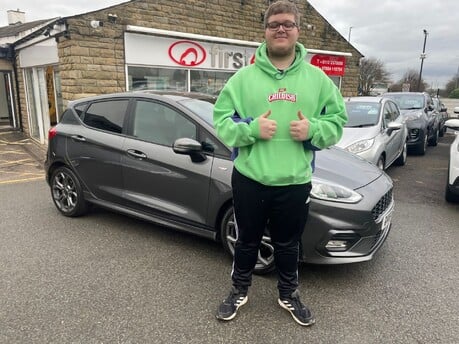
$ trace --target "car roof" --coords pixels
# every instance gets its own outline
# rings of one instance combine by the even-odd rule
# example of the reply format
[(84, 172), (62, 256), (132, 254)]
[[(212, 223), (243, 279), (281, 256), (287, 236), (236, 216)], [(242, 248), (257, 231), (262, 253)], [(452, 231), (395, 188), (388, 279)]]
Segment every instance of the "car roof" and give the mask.
[(419, 95), (423, 95), (425, 96), (429, 94), (425, 92), (387, 92), (382, 95), (383, 97), (387, 95), (393, 95), (391, 94), (398, 95), (404, 94)]
[(68, 103), (68, 106), (74, 106), (80, 103), (88, 102), (97, 100), (101, 100), (109, 98), (124, 98), (129, 97), (134, 98), (138, 97), (139, 98), (145, 97), (153, 99), (160, 99), (164, 97), (172, 100), (177, 101), (188, 99), (196, 99), (205, 100), (214, 103), (217, 97), (209, 94), (194, 92), (163, 91), (145, 90), (139, 91), (131, 91), (116, 93), (112, 93), (93, 96), (81, 98), (76, 100), (73, 100)]
[(351, 97), (345, 98), (345, 101), (350, 102), (363, 102), (380, 103), (383, 101), (383, 97), (377, 96), (360, 96), (356, 97)]

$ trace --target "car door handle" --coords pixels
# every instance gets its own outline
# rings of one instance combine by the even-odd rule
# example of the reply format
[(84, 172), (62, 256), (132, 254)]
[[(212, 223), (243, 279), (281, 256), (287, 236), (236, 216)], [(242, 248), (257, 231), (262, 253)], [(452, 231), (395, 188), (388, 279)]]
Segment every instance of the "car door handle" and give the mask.
[(86, 138), (82, 136), (78, 135), (72, 135), (71, 138), (76, 141), (85, 142), (86, 140)]
[(131, 149), (130, 149), (128, 150), (127, 151), (128, 155), (139, 159), (143, 159), (147, 158), (147, 155), (139, 151)]

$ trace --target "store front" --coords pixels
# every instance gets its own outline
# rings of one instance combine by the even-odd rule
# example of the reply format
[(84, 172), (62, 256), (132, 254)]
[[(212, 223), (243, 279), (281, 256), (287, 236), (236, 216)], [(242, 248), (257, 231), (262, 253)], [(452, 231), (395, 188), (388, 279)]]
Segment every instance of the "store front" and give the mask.
[[(132, 26), (128, 26), (125, 35), (125, 54), (127, 82), (126, 89), (131, 90), (147, 89), (201, 92), (211, 94), (218, 94), (229, 78), (240, 68), (253, 63), (255, 50), (260, 44), (253, 42), (168, 31)], [(345, 75), (346, 57), (353, 56), (349, 53), (315, 50), (309, 50), (306, 60), (322, 69), (334, 82), (340, 89), (342, 77)]]
[(26, 95), (26, 99), (28, 114), (29, 133), (30, 137), (43, 144), (47, 144), (47, 135), (49, 128), (57, 123), (60, 115), (63, 111), (62, 98), (60, 90), (60, 81), (59, 72), (57, 66), (58, 61), (57, 52), (55, 41), (47, 40), (31, 46), (23, 48), (19, 52), (19, 56), (23, 74)]
[(13, 90), (13, 86), (12, 71), (4, 71), (0, 70), (0, 127), (5, 127), (18, 128), (19, 124), (17, 120), (17, 117), (14, 105)]

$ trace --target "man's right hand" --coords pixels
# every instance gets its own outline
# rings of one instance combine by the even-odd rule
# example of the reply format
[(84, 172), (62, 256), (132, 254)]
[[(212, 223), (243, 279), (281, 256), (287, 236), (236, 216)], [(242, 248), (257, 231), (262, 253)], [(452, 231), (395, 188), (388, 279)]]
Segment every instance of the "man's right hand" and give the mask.
[(277, 124), (276, 121), (268, 119), (268, 118), (271, 114), (271, 110), (268, 110), (268, 111), (261, 115), (258, 119), (259, 124), (260, 136), (262, 139), (269, 140), (273, 137), (275, 133), (277, 128)]

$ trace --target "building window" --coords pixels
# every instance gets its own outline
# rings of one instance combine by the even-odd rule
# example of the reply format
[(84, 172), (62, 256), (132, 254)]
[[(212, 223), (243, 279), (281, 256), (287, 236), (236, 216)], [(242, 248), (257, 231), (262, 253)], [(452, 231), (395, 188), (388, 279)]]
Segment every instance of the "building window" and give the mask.
[(128, 90), (132, 91), (137, 90), (151, 89), (152, 90), (163, 90), (186, 91), (188, 90), (188, 81), (187, 70), (183, 69), (162, 68), (148, 67), (128, 66)]
[(128, 90), (132, 91), (139, 90), (168, 90), (184, 92), (199, 92), (214, 95), (218, 94), (228, 80), (235, 72), (224, 71), (202, 70), (178, 68), (176, 69), (152, 67), (128, 66)]

